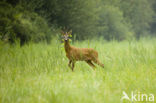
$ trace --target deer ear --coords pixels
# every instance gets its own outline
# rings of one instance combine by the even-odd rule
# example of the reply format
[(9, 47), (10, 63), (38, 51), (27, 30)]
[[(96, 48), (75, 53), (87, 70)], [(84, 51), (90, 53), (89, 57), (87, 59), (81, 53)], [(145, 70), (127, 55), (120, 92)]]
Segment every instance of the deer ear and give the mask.
[(68, 33), (68, 35), (71, 35), (72, 34), (72, 30), (71, 29)]

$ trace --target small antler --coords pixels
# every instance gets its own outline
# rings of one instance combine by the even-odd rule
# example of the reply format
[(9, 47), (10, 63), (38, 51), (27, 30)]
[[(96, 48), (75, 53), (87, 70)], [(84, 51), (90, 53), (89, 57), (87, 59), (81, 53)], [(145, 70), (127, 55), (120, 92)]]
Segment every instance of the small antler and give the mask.
[(68, 35), (71, 35), (72, 34), (72, 30), (71, 29), (68, 33)]
[(64, 26), (61, 31), (62, 35), (65, 35), (66, 34), (65, 30), (66, 32), (66, 28)]
[(67, 35), (68, 34), (67, 29), (66, 27), (63, 27), (61, 31), (61, 32), (63, 35)]
[(65, 35), (64, 31), (62, 30), (61, 29), (61, 34), (64, 35)]

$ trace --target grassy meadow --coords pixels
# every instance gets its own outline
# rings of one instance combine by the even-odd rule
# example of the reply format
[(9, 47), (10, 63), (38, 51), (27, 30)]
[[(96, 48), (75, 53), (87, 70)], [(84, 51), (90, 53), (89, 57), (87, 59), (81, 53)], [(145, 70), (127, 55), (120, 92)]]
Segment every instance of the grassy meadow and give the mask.
[[(87, 63), (83, 62), (76, 62), (76, 64), (73, 73), (68, 66), (68, 59), (66, 58), (64, 50), (61, 48), (63, 47), (58, 39), (53, 39), (50, 45), (43, 43), (37, 43), (39, 44), (30, 43), (21, 47), (18, 43), (11, 45), (0, 43), (0, 102), (3, 103), (120, 103), (120, 100), (123, 94), (121, 93), (124, 91), (130, 95), (132, 91), (137, 92), (156, 95), (156, 39), (142, 39), (138, 41), (134, 40), (130, 41), (121, 41), (123, 42), (112, 41), (110, 42), (102, 40), (91, 40), (79, 42), (77, 41), (71, 44), (77, 47), (92, 48), (98, 51), (99, 55), (99, 59), (105, 66), (105, 68), (101, 68), (100, 66), (96, 65), (96, 70), (93, 70)], [(129, 101), (124, 99), (124, 103), (132, 103)]]

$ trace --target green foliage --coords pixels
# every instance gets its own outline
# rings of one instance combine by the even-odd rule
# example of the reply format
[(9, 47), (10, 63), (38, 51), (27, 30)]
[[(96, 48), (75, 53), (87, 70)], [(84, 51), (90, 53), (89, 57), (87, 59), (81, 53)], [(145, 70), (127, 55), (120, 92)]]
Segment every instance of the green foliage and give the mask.
[(130, 31), (129, 26), (124, 20), (123, 14), (122, 11), (119, 10), (119, 8), (113, 6), (109, 6), (107, 5), (103, 7), (102, 6), (100, 16), (99, 23), (98, 28), (99, 26), (99, 30), (98, 30), (100, 35), (105, 37), (105, 39), (109, 40), (114, 39), (123, 40), (128, 38), (133, 37), (133, 33)]
[[(26, 0), (24, 4), (25, 8), (30, 8), (29, 6), (33, 7), (33, 10), (39, 14), (47, 18), (51, 24), (53, 24), (57, 26), (58, 27), (65, 27), (68, 29), (73, 29), (73, 33), (77, 35), (77, 39), (84, 39), (90, 37), (92, 38), (96, 36), (102, 36), (106, 39), (108, 40), (115, 39), (119, 40), (128, 39), (134, 37), (140, 38), (138, 37), (143, 36), (149, 32), (150, 23), (155, 19), (152, 18), (154, 14), (153, 9), (151, 3), (151, 1), (147, 0), (137, 0), (133, 1), (127, 0), (78, 0), (46, 0), (48, 1), (40, 0), (31, 0), (30, 2)], [(35, 5), (34, 2), (38, 2)]]
[[(50, 34), (53, 34), (49, 28), (56, 29), (61, 29), (65, 27), (68, 30), (72, 29), (74, 37), (79, 40), (97, 37), (101, 36), (108, 40), (116, 39), (117, 40), (122, 40), (134, 38), (139, 38), (143, 36), (147, 36), (152, 33), (155, 34), (155, 19), (156, 17), (155, 0), (18, 0), (14, 1), (10, 0), (6, 0), (6, 2), (1, 2), (0, 12), (1, 16), (1, 20), (0, 21), (2, 25), (0, 28), (4, 32), (0, 32), (1, 38), (6, 38), (8, 34), (9, 37), (15, 39), (20, 38), (22, 42), (26, 42), (30, 40), (37, 42), (43, 40), (50, 41)], [(21, 32), (24, 31), (25, 33)], [(48, 26), (47, 24), (48, 21)], [(13, 28), (14, 25), (14, 30)], [(14, 40), (9, 40), (12, 41)]]
[[(68, 66), (68, 60), (65, 55), (64, 51), (61, 51), (60, 45), (61, 47), (60, 41), (55, 38), (52, 40), (50, 45), (42, 43), (34, 44), (30, 43), (21, 47), (17, 43), (17, 45), (12, 46), (5, 44), (0, 43), (0, 98), (1, 103), (66, 103), (120, 103), (121, 96), (123, 91), (129, 94), (133, 91), (147, 94), (156, 94), (156, 39), (142, 39), (139, 41), (124, 41), (120, 42), (114, 41), (108, 42), (101, 40), (97, 40), (78, 42), (74, 44), (74, 46), (81, 47), (85, 47), (96, 48), (99, 54), (99, 58), (101, 62), (105, 64), (105, 68), (102, 68), (97, 65), (96, 71), (92, 69), (87, 63), (83, 62), (77, 62), (73, 73)], [(125, 101), (126, 103), (129, 101)]]
[(125, 18), (125, 21), (126, 19), (128, 23), (129, 22), (132, 26), (132, 28), (135, 32), (135, 37), (139, 38), (139, 37), (143, 36), (149, 32), (149, 30), (151, 22), (155, 21), (154, 20), (152, 17), (154, 16), (154, 12), (152, 7), (151, 5), (151, 1), (147, 0), (136, 0), (132, 1), (126, 0), (121, 0), (121, 4), (120, 7), (124, 14)]
[(1, 2), (0, 5), (1, 5), (0, 12), (1, 16), (0, 21), (2, 25), (0, 26), (1, 30), (1, 38), (2, 40), (6, 40), (6, 39), (10, 41), (10, 42), (14, 42), (17, 38), (18, 39), (21, 41), (21, 44), (25, 43), (29, 41), (40, 42), (38, 41), (46, 40), (48, 42), (50, 41), (52, 32), (47, 23), (42, 17), (37, 14), (33, 12), (28, 12), (30, 11), (25, 10), (19, 5), (15, 6), (17, 7), (12, 7), (12, 6), (4, 2)]
[[(34, 11), (38, 12), (41, 15), (47, 18), (51, 24), (54, 24), (59, 27), (65, 27), (68, 29), (72, 29), (74, 34), (75, 33), (76, 33), (78, 38), (81, 39), (87, 38), (90, 34), (90, 37), (94, 35), (96, 35), (97, 32), (96, 27), (97, 21), (96, 8), (96, 4), (95, 6), (96, 1), (94, 0), (58, 0), (49, 0), (45, 1), (42, 1), (42, 6), (41, 6), (34, 8)], [(29, 5), (33, 4), (31, 2), (30, 2), (25, 3)], [(26, 7), (28, 6), (26, 5), (25, 5)], [(33, 0), (35, 1), (37, 0)]]
[(152, 33), (154, 33), (152, 34), (156, 36), (156, 28), (155, 30), (156, 26), (156, 0), (150, 0), (151, 2), (152, 7), (154, 12), (153, 19), (153, 20), (150, 26), (152, 27), (150, 28)]

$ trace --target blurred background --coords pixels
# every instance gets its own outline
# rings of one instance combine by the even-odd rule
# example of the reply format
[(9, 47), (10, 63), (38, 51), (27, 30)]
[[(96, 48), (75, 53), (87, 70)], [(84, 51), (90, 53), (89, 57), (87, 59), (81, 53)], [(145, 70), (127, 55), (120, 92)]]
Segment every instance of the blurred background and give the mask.
[[(122, 103), (135, 103), (135, 101), (124, 100), (120, 101), (124, 91), (129, 95), (134, 92), (134, 94), (139, 103), (145, 103), (150, 102), (151, 94), (156, 95), (156, 0), (0, 0), (0, 103)], [(82, 48), (94, 48), (98, 53), (100, 62), (104, 64), (104, 69), (97, 65), (94, 71), (89, 65), (84, 62), (76, 62), (74, 73), (68, 66), (68, 59), (66, 56), (63, 43), (61, 41), (61, 31), (62, 29), (66, 31), (73, 29), (71, 45)]]
[(66, 28), (68, 30), (72, 29), (73, 33), (75, 39), (80, 40), (84, 40), (90, 38), (97, 38), (101, 37), (106, 40), (119, 40), (119, 41), (127, 39), (139, 39), (142, 37), (154, 37), (156, 34), (156, 0), (0, 0), (0, 40), (6, 42), (13, 43), (17, 40), (19, 40), (21, 45), (22, 45), (29, 41), (36, 42), (45, 41), (49, 43), (53, 37), (59, 36), (60, 31), (62, 28)]

